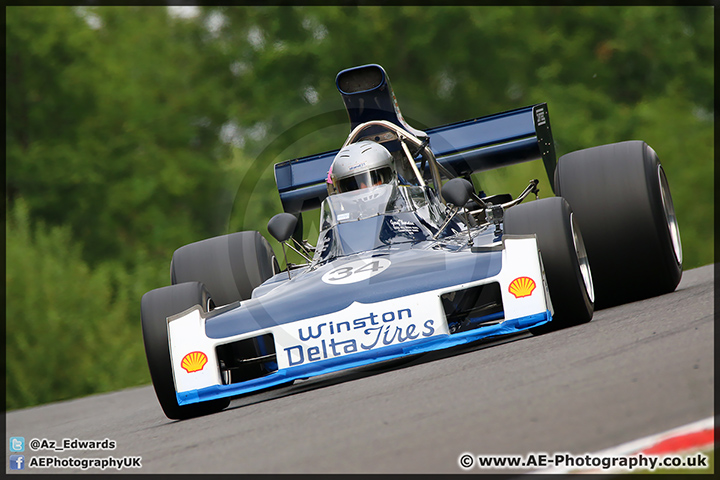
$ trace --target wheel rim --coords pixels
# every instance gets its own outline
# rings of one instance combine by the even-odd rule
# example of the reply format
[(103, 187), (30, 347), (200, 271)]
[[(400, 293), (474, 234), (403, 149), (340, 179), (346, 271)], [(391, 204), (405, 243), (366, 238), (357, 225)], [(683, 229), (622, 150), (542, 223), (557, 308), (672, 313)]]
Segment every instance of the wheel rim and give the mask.
[(670, 192), (668, 183), (663, 169), (661, 165), (658, 165), (658, 178), (662, 200), (666, 223), (669, 231), (676, 260), (678, 264), (682, 264), (682, 250), (679, 229)]
[(594, 303), (594, 289), (591, 272), (585, 247), (581, 234), (573, 213), (570, 214), (570, 219), (573, 241), (585, 289), (591, 302)]
[(216, 306), (214, 302), (211, 297), (208, 297), (206, 302), (205, 309), (205, 313), (209, 313), (210, 312), (216, 308)]

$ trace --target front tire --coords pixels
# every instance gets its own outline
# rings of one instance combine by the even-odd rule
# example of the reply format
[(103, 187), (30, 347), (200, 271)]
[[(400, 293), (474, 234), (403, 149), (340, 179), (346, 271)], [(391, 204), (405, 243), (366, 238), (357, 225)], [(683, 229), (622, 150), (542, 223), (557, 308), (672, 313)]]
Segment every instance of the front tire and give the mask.
[(170, 357), (167, 326), (167, 317), (180, 313), (194, 306), (200, 306), (206, 313), (212, 300), (207, 290), (200, 282), (190, 282), (156, 289), (148, 292), (142, 297), (141, 306), (142, 329), (146, 355), (153, 384), (158, 400), (166, 416), (171, 419), (184, 419), (217, 412), (229, 406), (230, 400), (225, 398), (202, 403), (181, 406), (177, 402)]
[(174, 252), (171, 264), (171, 281), (173, 285), (188, 282), (200, 282), (207, 288), (216, 306), (220, 306), (251, 298), (252, 291), (280, 270), (271, 246), (258, 231), (245, 231), (211, 238), (180, 247)]
[(552, 321), (547, 324), (531, 330), (535, 335), (588, 322), (592, 319), (594, 307), (594, 294), (593, 281), (580, 229), (571, 208), (563, 198), (553, 197), (511, 207), (505, 212), (504, 229), (505, 234), (535, 234), (541, 255), (554, 312)]
[(585, 239), (589, 260), (592, 265), (598, 304), (602, 308), (671, 292), (677, 287), (682, 275), (682, 250), (679, 231), (667, 179), (655, 151), (643, 141), (628, 141), (585, 149), (562, 156), (558, 163), (555, 176), (556, 193), (568, 201), (576, 215)]

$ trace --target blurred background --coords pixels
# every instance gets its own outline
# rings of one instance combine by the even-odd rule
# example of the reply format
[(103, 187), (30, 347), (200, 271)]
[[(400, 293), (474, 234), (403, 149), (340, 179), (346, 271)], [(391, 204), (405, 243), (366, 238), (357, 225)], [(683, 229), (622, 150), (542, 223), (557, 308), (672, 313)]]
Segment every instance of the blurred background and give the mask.
[[(334, 83), (336, 72), (352, 66), (378, 62), (386, 69), (407, 122), (420, 130), (547, 101), (558, 156), (579, 149), (627, 140), (643, 139), (656, 150), (668, 176), (680, 227), (685, 270), (713, 262), (714, 52), (713, 7), (159, 7), (6, 7), (6, 405), (8, 410), (149, 383), (140, 327), (140, 298), (146, 291), (169, 284), (169, 262), (175, 248), (209, 237), (242, 230), (259, 230), (267, 239), (266, 220), (282, 210), (273, 177), (273, 163), (339, 148), (349, 131), (347, 116)], [(553, 195), (540, 161), (486, 173), (475, 179), (488, 194), (508, 192), (516, 196), (533, 177), (541, 179), (541, 196)], [(313, 244), (317, 235), (317, 212), (305, 216), (305, 234)], [(270, 241), (280, 257), (279, 244)]]

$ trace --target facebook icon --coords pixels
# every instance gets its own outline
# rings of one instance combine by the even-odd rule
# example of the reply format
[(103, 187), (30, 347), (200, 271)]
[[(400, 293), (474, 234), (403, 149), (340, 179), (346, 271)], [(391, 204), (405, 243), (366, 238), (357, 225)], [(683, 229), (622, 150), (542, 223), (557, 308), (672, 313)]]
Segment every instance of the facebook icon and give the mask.
[(23, 470), (24, 468), (24, 455), (11, 455), (10, 458), (10, 469), (13, 470)]

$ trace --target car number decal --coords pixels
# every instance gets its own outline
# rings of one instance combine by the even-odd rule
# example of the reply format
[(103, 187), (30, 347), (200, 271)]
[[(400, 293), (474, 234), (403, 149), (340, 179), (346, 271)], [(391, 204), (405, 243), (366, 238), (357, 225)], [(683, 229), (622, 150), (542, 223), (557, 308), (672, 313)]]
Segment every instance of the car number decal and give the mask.
[(388, 268), (391, 264), (390, 260), (383, 258), (370, 258), (366, 259), (356, 260), (335, 268), (326, 273), (322, 277), (322, 281), (330, 285), (347, 284), (363, 281), (380, 273)]

